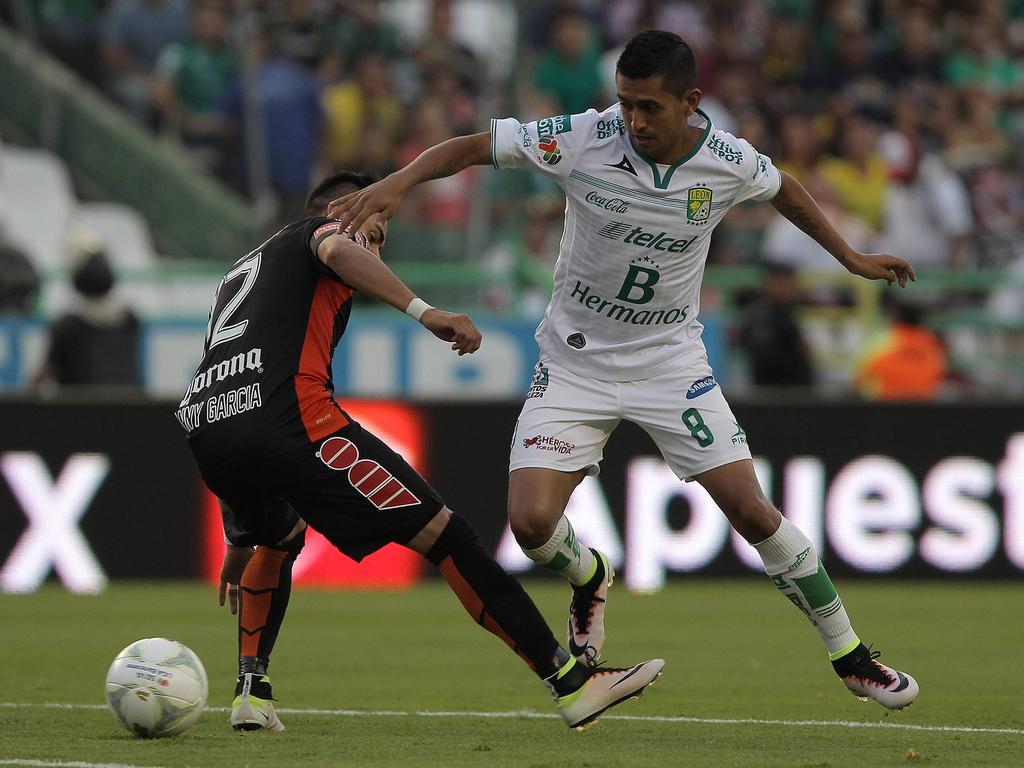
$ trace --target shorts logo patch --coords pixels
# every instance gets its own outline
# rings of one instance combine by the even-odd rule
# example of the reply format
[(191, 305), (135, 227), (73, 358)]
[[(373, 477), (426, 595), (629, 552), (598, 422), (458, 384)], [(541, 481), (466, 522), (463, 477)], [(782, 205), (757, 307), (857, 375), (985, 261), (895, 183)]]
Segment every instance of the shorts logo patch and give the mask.
[(538, 450), (553, 452), (564, 455), (571, 455), (576, 447), (576, 444), (545, 435), (536, 435), (531, 438), (523, 438), (523, 448), (535, 448)]
[(685, 395), (686, 399), (693, 399), (715, 388), (718, 385), (713, 376), (709, 376), (695, 382), (690, 386)]
[(358, 449), (350, 440), (340, 437), (330, 437), (322, 443), (316, 455), (329, 468), (339, 471), (348, 471), (348, 478), (352, 486), (378, 509), (393, 509), (421, 504), (420, 500), (377, 462), (369, 459), (360, 459)]
[(543, 397), (549, 385), (549, 372), (548, 368), (540, 363), (537, 363), (534, 369), (533, 376), (530, 387), (526, 395), (526, 399), (539, 398)]

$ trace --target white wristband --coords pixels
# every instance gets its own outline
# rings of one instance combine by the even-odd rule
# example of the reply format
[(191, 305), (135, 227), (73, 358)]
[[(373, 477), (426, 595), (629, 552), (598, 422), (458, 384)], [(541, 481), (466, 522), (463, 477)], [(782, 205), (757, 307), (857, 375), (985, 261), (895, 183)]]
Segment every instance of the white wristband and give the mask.
[(434, 308), (418, 297), (411, 300), (405, 311), (406, 314), (418, 322), (426, 311)]

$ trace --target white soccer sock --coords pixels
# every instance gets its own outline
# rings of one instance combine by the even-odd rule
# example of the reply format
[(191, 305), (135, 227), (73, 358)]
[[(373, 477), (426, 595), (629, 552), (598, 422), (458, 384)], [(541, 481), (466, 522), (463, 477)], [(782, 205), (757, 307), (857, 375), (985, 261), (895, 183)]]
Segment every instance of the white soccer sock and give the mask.
[(808, 617), (822, 639), (832, 661), (855, 649), (860, 643), (836, 590), (819, 559), (812, 542), (792, 523), (783, 518), (779, 529), (770, 537), (754, 546), (761, 558), (766, 571), (778, 589)]
[(533, 561), (539, 565), (566, 577), (575, 586), (586, 584), (595, 574), (597, 567), (597, 561), (590, 549), (579, 544), (568, 518), (563, 514), (559, 519), (552, 537), (541, 547), (533, 549), (523, 548), (524, 553)]

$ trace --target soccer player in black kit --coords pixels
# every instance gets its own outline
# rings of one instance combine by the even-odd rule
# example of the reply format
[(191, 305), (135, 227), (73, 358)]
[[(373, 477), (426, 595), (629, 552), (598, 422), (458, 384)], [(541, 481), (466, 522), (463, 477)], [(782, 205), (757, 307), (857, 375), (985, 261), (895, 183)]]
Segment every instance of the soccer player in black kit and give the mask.
[(307, 523), (356, 561), (395, 541), (424, 555), (440, 571), (473, 619), (508, 644), (548, 686), (569, 728), (582, 728), (618, 702), (638, 696), (660, 673), (665, 662), (656, 659), (625, 668), (588, 668), (561, 647), (521, 585), (492, 559), (468, 524), (445, 506), (440, 496), (397, 454), (347, 415), (333, 397), (330, 362), (348, 321), (353, 293), (359, 291), (406, 312), (461, 355), (475, 352), (482, 336), (468, 316), (433, 308), (414, 295), (381, 261), (379, 253), (386, 236), (386, 223), (373, 216), (354, 234), (324, 215), (329, 201), (374, 181), (367, 175), (343, 171), (324, 180), (308, 196), (304, 220), (288, 225), (234, 264), (220, 282), (210, 316), (202, 361), (177, 413), (206, 484), (221, 501), (227, 550), (221, 574), (219, 599), (239, 615), (239, 673), (230, 724), (239, 730), (285, 730), (273, 708), (268, 666), (290, 596), (292, 566), (303, 546)]

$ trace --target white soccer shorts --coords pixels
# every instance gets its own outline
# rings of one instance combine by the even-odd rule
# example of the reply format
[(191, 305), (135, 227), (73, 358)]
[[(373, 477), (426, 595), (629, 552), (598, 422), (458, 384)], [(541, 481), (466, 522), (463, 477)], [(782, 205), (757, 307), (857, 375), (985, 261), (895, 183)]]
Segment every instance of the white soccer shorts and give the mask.
[(538, 363), (513, 435), (509, 472), (531, 466), (569, 472), (587, 468), (589, 474), (598, 474), (605, 444), (621, 420), (633, 421), (648, 433), (675, 474), (685, 480), (722, 465), (751, 457), (744, 430), (739, 426), (706, 361), (697, 366), (648, 379), (629, 382), (605, 382), (579, 376), (551, 362)]

